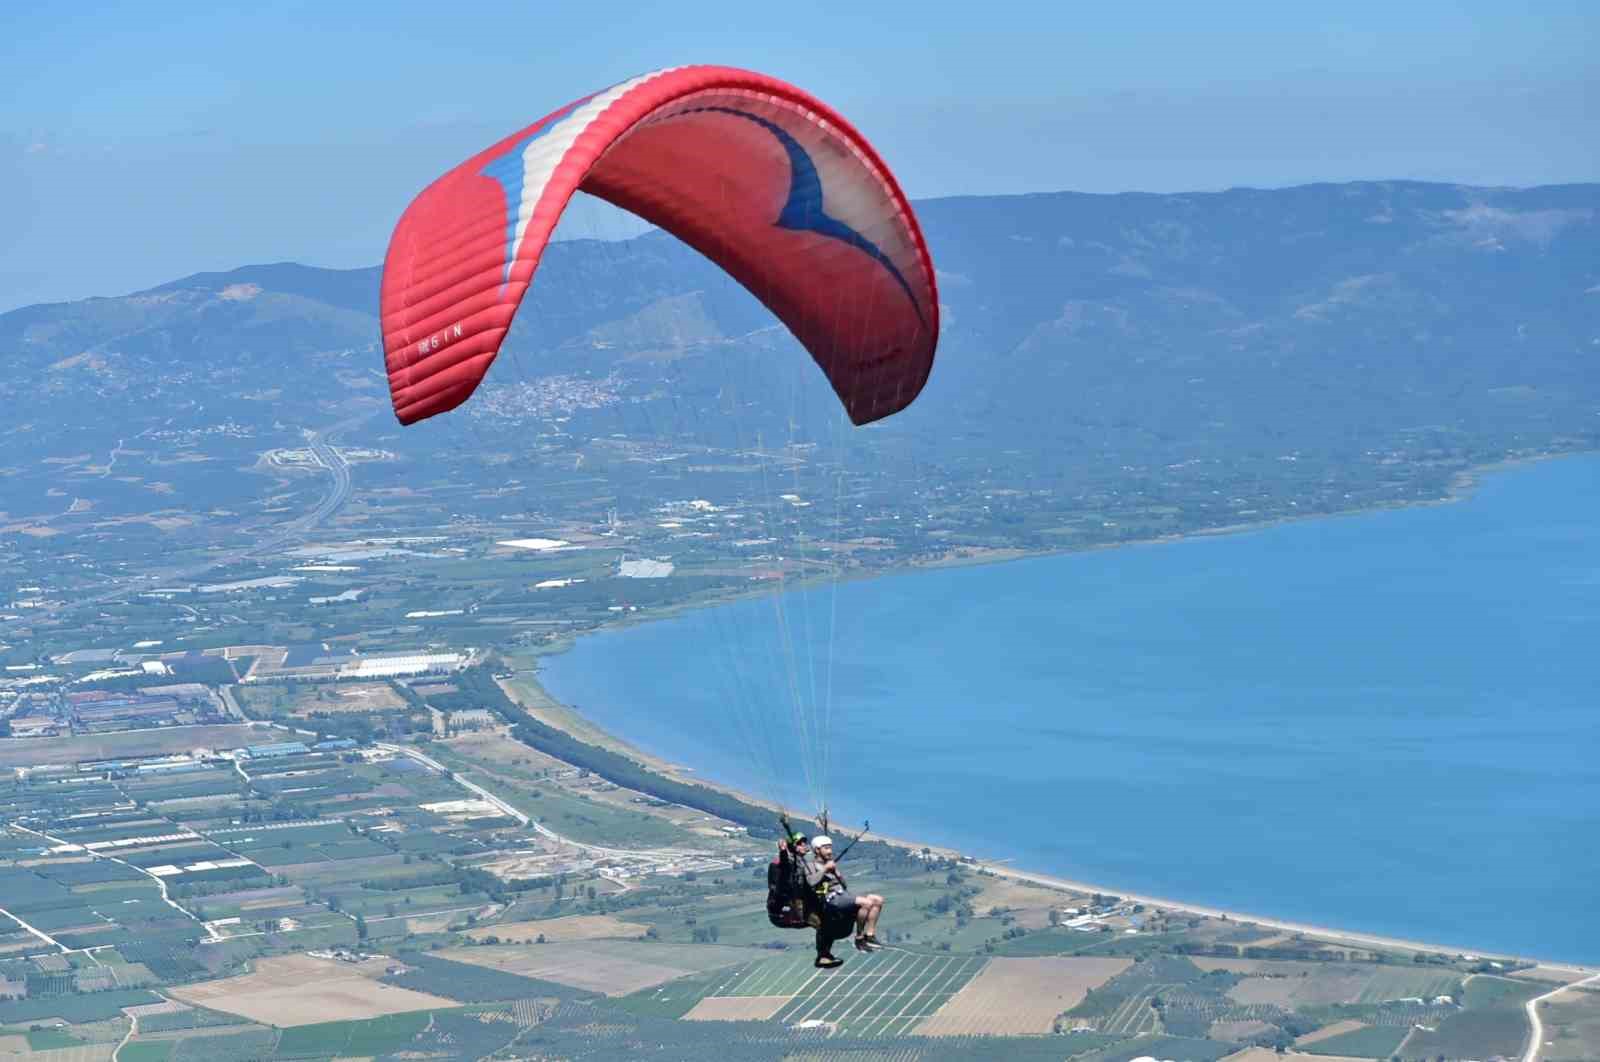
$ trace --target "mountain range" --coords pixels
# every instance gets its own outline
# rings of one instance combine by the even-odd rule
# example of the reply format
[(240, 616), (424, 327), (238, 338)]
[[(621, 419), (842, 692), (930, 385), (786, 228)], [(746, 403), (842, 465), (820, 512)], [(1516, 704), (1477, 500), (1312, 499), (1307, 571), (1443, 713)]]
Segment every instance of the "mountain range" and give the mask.
[[(1402, 182), (1375, 182), (1181, 195), (1064, 193), (937, 199), (915, 204), (938, 269), (944, 329), (934, 374), (921, 400), (875, 432), (890, 460), (952, 476), (987, 476), (1023, 489), (1099, 490), (1190, 462), (1223, 467), (1234, 480), (1279, 476), (1286, 458), (1324, 468), (1384, 461), (1445, 472), (1507, 455), (1597, 448), (1600, 436), (1600, 185), (1510, 189)], [(230, 431), (266, 444), (362, 416), (343, 439), (413, 453), (438, 446), (439, 432), (400, 432), (386, 412), (377, 316), (378, 269), (326, 270), (283, 262), (191, 276), (131, 295), (25, 307), (0, 316), (0, 399), (13, 414), (2, 429), (12, 516), (43, 502), (37, 462), (150, 431)], [(642, 409), (672, 412), (626, 421), (629, 434), (680, 429), (715, 437), (736, 380), (749, 416), (741, 431), (821, 433), (837, 417), (825, 388), (793, 342), (749, 294), (675, 239), (657, 231), (624, 242), (570, 241), (551, 245), (487, 389), (536, 385), (543, 380), (606, 381)], [(528, 430), (515, 405), (484, 398), (465, 407), (476, 437), (514, 448)], [(618, 434), (616, 411), (589, 427)]]

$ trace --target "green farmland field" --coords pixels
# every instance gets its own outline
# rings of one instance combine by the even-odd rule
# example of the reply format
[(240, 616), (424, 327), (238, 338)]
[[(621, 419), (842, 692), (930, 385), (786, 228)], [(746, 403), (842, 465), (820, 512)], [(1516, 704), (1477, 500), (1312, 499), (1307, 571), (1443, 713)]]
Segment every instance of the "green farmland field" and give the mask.
[(1459, 991), (1460, 976), (1454, 972), (1423, 969), (1402, 969), (1378, 969), (1359, 995), (1358, 1003), (1375, 1003), (1410, 998), (1419, 998), (1426, 1002), (1440, 995), (1454, 995)]
[(1370, 1026), (1301, 1046), (1297, 1050), (1316, 1055), (1388, 1059), (1410, 1032), (1409, 1026)]
[(293, 1027), (283, 1030), (276, 1051), (276, 1058), (303, 1058), (376, 1056), (396, 1051), (428, 1026), (430, 1012), (414, 1012), (361, 1021), (332, 1022)]
[(168, 1040), (135, 1040), (122, 1047), (118, 1054), (119, 1062), (167, 1062), (171, 1057), (176, 1041)]
[(906, 1035), (981, 971), (988, 961), (983, 957), (916, 953), (892, 949), (870, 955), (854, 955), (845, 967), (829, 972), (815, 970), (810, 954), (767, 960), (739, 968), (721, 979), (698, 979), (711, 987), (704, 996), (793, 996), (773, 1019), (786, 1024), (815, 1020), (836, 1024), (842, 1034), (874, 1038)]

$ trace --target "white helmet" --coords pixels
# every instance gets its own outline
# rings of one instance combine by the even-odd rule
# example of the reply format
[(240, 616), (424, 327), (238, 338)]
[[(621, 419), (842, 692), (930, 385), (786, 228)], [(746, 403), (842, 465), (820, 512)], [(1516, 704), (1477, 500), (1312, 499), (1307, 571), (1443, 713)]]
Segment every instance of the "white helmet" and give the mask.
[(825, 846), (832, 846), (833, 842), (827, 835), (817, 835), (811, 842), (813, 848)]

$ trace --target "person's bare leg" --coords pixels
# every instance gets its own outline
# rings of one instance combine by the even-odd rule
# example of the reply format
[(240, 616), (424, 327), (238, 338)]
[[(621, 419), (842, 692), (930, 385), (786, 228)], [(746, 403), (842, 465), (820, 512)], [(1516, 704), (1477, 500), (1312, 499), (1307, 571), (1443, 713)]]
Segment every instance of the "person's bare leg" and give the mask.
[(867, 911), (865, 929), (866, 935), (875, 938), (877, 923), (883, 907), (883, 898), (874, 895), (868, 898), (873, 901)]
[(858, 937), (871, 931), (867, 928), (870, 906), (866, 901), (858, 901), (856, 912), (856, 933)]

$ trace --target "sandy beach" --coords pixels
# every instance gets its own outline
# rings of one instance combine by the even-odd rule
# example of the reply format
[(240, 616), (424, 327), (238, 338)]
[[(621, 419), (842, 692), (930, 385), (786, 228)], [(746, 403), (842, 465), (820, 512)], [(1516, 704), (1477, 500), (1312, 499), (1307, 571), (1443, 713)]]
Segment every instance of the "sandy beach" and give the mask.
[[(1287, 920), (1130, 891), (1111, 884), (1086, 882), (974, 858), (948, 846), (874, 833), (872, 839), (911, 851), (925, 850), (953, 859), (961, 859), (995, 876), (1085, 895), (1113, 895), (1151, 907), (1254, 925), (1343, 945), (1467, 956), (1493, 961), (1536, 962), (1541, 971), (1564, 980), (1577, 980), (1600, 972), (1600, 966), (1540, 960), (1537, 956), (1491, 952), (1461, 944), (1447, 944), (1387, 936)], [(764, 799), (706, 779), (691, 770), (650, 755), (583, 718), (581, 713), (553, 697), (531, 674), (500, 683), (513, 698), (522, 701), (531, 713), (548, 725), (564, 730), (583, 740), (596, 742), (627, 755), (662, 775), (732, 795), (753, 806), (767, 808), (777, 815), (781, 809)], [(536, 691), (535, 703), (529, 704), (526, 694)]]
[(1125, 891), (1111, 886), (1090, 884), (1024, 870), (979, 863), (984, 869), (999, 876), (1082, 893), (1113, 895), (1149, 906), (1259, 926), (1302, 935), (1329, 942), (1377, 948), (1461, 955), (1494, 961), (1536, 962), (1541, 970), (1556, 972), (1578, 979), (1595, 973), (1600, 967), (1566, 963), (1541, 961), (1532, 956), (1517, 956), (1487, 952), (1466, 947), (1382, 936), (1288, 921)]
[[(1473, 956), (1492, 961), (1536, 961), (1538, 956), (1491, 951), (1461, 943), (1440, 943), (1312, 924), (1129, 891), (1112, 884), (1079, 881), (1017, 867), (978, 860), (978, 864), (996, 875), (1080, 893), (1114, 894), (1151, 906), (1207, 917), (1246, 922), (1280, 931), (1353, 946)], [(771, 802), (705, 779), (691, 767), (652, 756), (600, 728), (580, 710), (563, 703), (546, 691), (535, 675), (523, 670), (514, 681), (502, 684), (538, 718), (581, 739), (606, 745), (669, 777), (729, 793), (754, 806), (777, 809)], [(1448, 505), (1470, 497), (1486, 475), (1567, 455), (1525, 456), (1467, 470), (1457, 476), (1446, 497), (1384, 508)], [(974, 555), (920, 563), (877, 575), (937, 567), (1001, 563), (1022, 558), (1014, 552), (999, 551), (987, 556)], [(1541, 962), (1542, 971), (1577, 978), (1596, 972), (1600, 967), (1571, 962)], [(930, 849), (944, 855), (963, 855), (946, 846), (874, 834), (875, 838), (912, 850)], [(1284, 521), (1215, 528), (1180, 537), (1208, 537), (1252, 531)], [(651, 616), (633, 615), (626, 622), (630, 626), (695, 608), (692, 604), (658, 612)], [(795, 590), (803, 581), (794, 579), (786, 589)], [(1356, 515), (1377, 510), (1368, 509), (1342, 515)], [(996, 857), (1007, 853), (991, 851), (985, 854)]]

